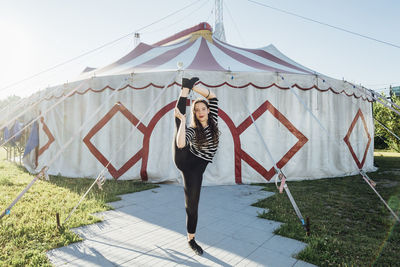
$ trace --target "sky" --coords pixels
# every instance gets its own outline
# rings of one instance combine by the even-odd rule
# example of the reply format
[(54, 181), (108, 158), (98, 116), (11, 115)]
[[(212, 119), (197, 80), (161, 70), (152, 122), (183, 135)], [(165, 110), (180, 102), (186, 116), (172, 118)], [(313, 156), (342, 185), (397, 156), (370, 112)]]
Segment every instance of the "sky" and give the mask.
[[(214, 0), (84, 0), (0, 0), (0, 99), (10, 95), (28, 96), (33, 92), (74, 80), (85, 67), (102, 67), (119, 59), (134, 48), (133, 33), (140, 28), (141, 42), (151, 44), (202, 22), (208, 22), (213, 28), (215, 23)], [(316, 71), (334, 78), (343, 79), (376, 90), (400, 85), (400, 48), (367, 39), (256, 4), (248, 0), (224, 0), (223, 13), (224, 25), (227, 42), (234, 45), (249, 48), (258, 48), (273, 44), (284, 54), (301, 64)], [(400, 1), (394, 0), (324, 0), (252, 0), (305, 17), (400, 46)], [(79, 58), (79, 56), (128, 34), (129, 36)], [(180, 12), (175, 12), (186, 6), (190, 6)], [(68, 61), (70, 62), (58, 67), (54, 67)], [(164, 19), (162, 17), (176, 13)]]

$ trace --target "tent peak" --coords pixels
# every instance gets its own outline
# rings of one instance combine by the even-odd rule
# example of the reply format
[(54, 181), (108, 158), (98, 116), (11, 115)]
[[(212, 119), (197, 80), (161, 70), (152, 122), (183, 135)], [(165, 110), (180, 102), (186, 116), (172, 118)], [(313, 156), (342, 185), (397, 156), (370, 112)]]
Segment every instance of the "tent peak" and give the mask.
[(197, 38), (202, 37), (211, 42), (212, 42), (212, 27), (206, 22), (202, 22), (197, 25), (184, 30), (177, 33), (154, 44), (152, 45), (155, 46), (162, 46), (174, 44), (187, 39), (190, 39), (191, 42), (197, 40)]

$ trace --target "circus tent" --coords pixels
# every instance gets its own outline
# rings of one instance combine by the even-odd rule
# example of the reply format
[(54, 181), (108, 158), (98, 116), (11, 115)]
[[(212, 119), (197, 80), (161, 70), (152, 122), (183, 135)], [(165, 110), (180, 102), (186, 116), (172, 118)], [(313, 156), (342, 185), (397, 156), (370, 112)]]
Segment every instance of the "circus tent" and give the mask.
[[(113, 63), (101, 68), (87, 68), (76, 81), (47, 89), (31, 97), (31, 103), (35, 105), (31, 116), (41, 116), (38, 129), (39, 147), (24, 158), (25, 166), (32, 172), (36, 172), (45, 166), (49, 167), (49, 174), (71, 177), (95, 177), (106, 167), (106, 179), (140, 179), (151, 182), (178, 181), (180, 176), (172, 160), (172, 143), (174, 130), (173, 110), (180, 91), (180, 82), (183, 77), (199, 76), (201, 85), (215, 92), (220, 102), (219, 119), (221, 138), (219, 148), (213, 163), (208, 166), (204, 176), (204, 185), (267, 182), (274, 176), (274, 163), (285, 172), (289, 180), (312, 179), (356, 174), (361, 169), (365, 171), (373, 171), (373, 142), (374, 128), (371, 105), (372, 99), (368, 91), (347, 82), (331, 78), (296, 63), (272, 45), (257, 49), (240, 48), (213, 38), (211, 27), (206, 22), (200, 24), (152, 45), (141, 43), (125, 56)], [(272, 155), (272, 160), (262, 145), (264, 140)], [(263, 141), (257, 133), (256, 124), (261, 131)], [(252, 122), (251, 113), (256, 123)], [(68, 143), (75, 134), (75, 139)]]

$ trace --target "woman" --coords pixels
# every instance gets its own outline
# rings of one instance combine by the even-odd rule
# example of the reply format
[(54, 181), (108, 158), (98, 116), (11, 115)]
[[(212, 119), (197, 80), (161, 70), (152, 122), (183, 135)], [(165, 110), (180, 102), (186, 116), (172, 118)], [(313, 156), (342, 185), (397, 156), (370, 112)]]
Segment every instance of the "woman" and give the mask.
[[(184, 183), (185, 200), (188, 243), (197, 255), (202, 255), (204, 250), (195, 242), (195, 233), (197, 224), (198, 212), (198, 206), (203, 175), (206, 168), (207, 164), (211, 162), (217, 150), (219, 138), (218, 123), (218, 100), (213, 92), (207, 89), (194, 85), (199, 79), (195, 77), (191, 79), (182, 78), (182, 89), (175, 110), (175, 116), (176, 132), (174, 140), (174, 163), (181, 172)], [(186, 114), (185, 116), (187, 96), (192, 89), (210, 101), (208, 102), (203, 99), (199, 99), (194, 102), (192, 106), (192, 113), (191, 124), (189, 128), (186, 127)]]

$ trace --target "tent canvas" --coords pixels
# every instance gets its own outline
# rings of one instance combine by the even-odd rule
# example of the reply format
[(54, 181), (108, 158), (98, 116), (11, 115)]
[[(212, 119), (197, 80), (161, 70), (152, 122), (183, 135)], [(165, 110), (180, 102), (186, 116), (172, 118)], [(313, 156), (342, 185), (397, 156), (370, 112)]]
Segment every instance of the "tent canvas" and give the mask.
[[(153, 45), (141, 43), (125, 56), (110, 65), (95, 69), (86, 69), (76, 81), (47, 89), (32, 96), (31, 102), (36, 104), (32, 116), (43, 114), (39, 126), (39, 149), (25, 157), (25, 165), (32, 173), (40, 170), (57, 154), (60, 149), (83, 124), (83, 129), (68, 147), (49, 168), (49, 174), (71, 177), (96, 177), (106, 165), (108, 179), (140, 179), (152, 182), (179, 181), (181, 177), (172, 160), (173, 122), (173, 109), (178, 96), (182, 77), (199, 76), (202, 85), (212, 90), (217, 94), (220, 106), (219, 121), (221, 136), (219, 148), (213, 163), (208, 166), (204, 176), (204, 185), (264, 182), (269, 182), (275, 173), (272, 162), (265, 151), (247, 110), (243, 103), (243, 99), (254, 117), (278, 167), (283, 169), (289, 180), (312, 179), (356, 174), (360, 170), (373, 171), (373, 141), (374, 127), (372, 115), (372, 99), (368, 91), (344, 81), (333, 79), (296, 63), (272, 45), (257, 49), (236, 47), (213, 37), (211, 27), (206, 23), (201, 23)], [(326, 133), (301, 103), (308, 107), (326, 129)], [(117, 151), (128, 137), (128, 141), (121, 151)], [(103, 104), (104, 108), (94, 115), (95, 110)], [(153, 101), (162, 93), (158, 102)], [(62, 99), (59, 105), (50, 108)], [(137, 124), (137, 129), (129, 136)]]

